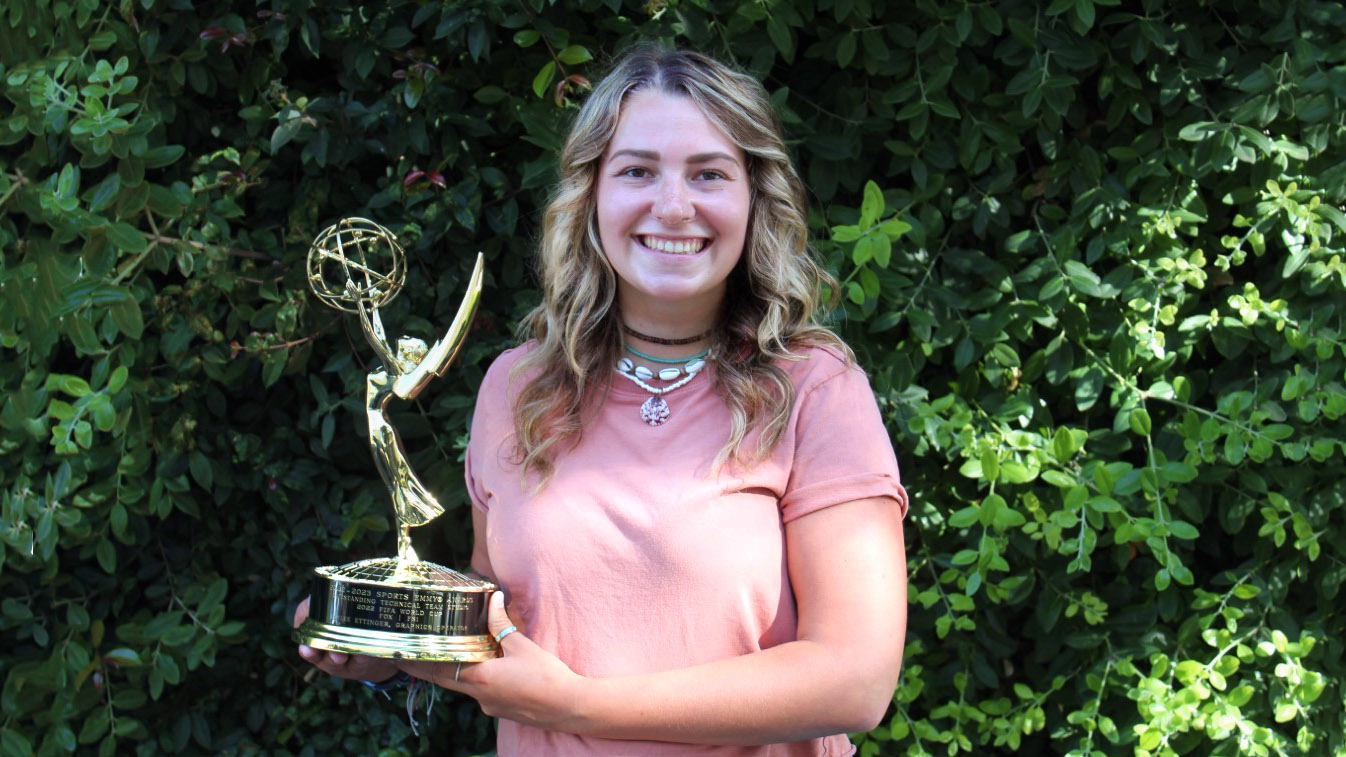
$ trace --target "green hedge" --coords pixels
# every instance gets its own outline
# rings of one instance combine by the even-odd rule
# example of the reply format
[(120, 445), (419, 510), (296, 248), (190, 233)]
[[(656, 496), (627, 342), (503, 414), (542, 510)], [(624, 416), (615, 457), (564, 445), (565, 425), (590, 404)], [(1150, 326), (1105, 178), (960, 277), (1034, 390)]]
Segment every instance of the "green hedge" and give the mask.
[(905, 670), (887, 725), (857, 739), (870, 754), (1346, 755), (1341, 584), (1346, 577), (1343, 289), (1346, 182), (1346, 10), (1340, 2), (981, 1), (749, 0), (354, 2), (191, 3), (184, 0), (9, 0), (0, 11), (0, 83), (11, 112), (0, 119), (0, 753), (136, 752), (469, 754), (492, 750), (491, 726), (466, 699), (441, 699), (433, 727), (413, 737), (398, 706), (312, 671), (295, 656), (286, 621), (311, 566), (391, 551), (390, 510), (366, 451), (359, 393), (372, 357), (356, 327), (309, 297), (302, 268), (308, 240), (340, 215), (364, 213), (397, 230), (411, 255), (408, 292), (385, 311), (391, 328), (432, 338), (452, 316), (476, 251), (488, 257), (488, 286), (471, 344), (454, 370), (395, 418), (423, 474), (452, 510), (417, 536), (421, 553), (461, 565), (469, 551), (460, 458), (477, 382), (535, 296), (529, 256), (559, 139), (587, 83), (630, 41), (657, 38), (731, 58), (760, 75), (779, 106), (813, 199), (816, 248), (845, 284), (836, 321), (871, 373), (914, 498), (908, 528), (912, 604)]

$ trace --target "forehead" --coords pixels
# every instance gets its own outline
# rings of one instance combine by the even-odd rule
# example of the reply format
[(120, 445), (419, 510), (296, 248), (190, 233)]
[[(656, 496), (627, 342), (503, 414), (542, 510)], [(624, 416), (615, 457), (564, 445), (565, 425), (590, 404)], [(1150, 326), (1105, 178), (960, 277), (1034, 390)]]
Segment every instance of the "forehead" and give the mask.
[(623, 149), (632, 149), (662, 153), (679, 151), (698, 152), (713, 150), (725, 152), (741, 160), (743, 154), (729, 136), (712, 121), (693, 100), (683, 95), (656, 90), (641, 89), (631, 93), (623, 103), (613, 137), (608, 146), (607, 154)]

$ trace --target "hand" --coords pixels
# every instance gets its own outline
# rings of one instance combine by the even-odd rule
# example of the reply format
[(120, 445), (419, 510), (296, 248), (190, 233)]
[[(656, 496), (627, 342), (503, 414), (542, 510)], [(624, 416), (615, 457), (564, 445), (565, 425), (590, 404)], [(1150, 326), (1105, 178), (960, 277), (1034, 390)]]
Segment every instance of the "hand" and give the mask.
[[(433, 662), (399, 661), (399, 667), (413, 677), (428, 680), (442, 687), (467, 694), (477, 700), (485, 714), (549, 730), (579, 732), (581, 722), (577, 707), (580, 691), (586, 679), (574, 673), (562, 661), (527, 638), (522, 631), (515, 631), (502, 639), (502, 657), (476, 664)], [(487, 631), (494, 636), (515, 622), (507, 615), (502, 592), (495, 592), (490, 601)]]
[[(303, 659), (324, 672), (339, 678), (364, 681), (382, 682), (396, 675), (399, 670), (391, 660), (321, 650), (302, 644), (298, 646), (298, 653)], [(307, 597), (297, 606), (292, 625), (298, 628), (309, 615), (310, 598)]]

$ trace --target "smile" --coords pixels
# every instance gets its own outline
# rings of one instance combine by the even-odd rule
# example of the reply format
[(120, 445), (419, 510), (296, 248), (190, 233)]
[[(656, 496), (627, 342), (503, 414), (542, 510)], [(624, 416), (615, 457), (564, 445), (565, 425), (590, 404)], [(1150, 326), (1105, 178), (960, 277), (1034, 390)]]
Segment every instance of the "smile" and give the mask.
[(663, 239), (658, 237), (641, 235), (636, 238), (645, 247), (658, 252), (673, 254), (694, 254), (699, 252), (707, 245), (707, 240), (702, 238), (677, 240)]

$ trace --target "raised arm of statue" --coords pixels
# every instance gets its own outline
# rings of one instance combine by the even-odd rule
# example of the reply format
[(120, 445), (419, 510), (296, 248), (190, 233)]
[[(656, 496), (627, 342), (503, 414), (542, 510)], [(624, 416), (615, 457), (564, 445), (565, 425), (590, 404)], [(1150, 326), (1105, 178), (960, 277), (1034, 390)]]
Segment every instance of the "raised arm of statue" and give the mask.
[(467, 292), (446, 334), (432, 346), (415, 367), (398, 376), (393, 385), (393, 391), (400, 399), (413, 399), (433, 377), (440, 375), (457, 354), (464, 341), (478, 304), (482, 288), (484, 257), (479, 252), (469, 283)]

